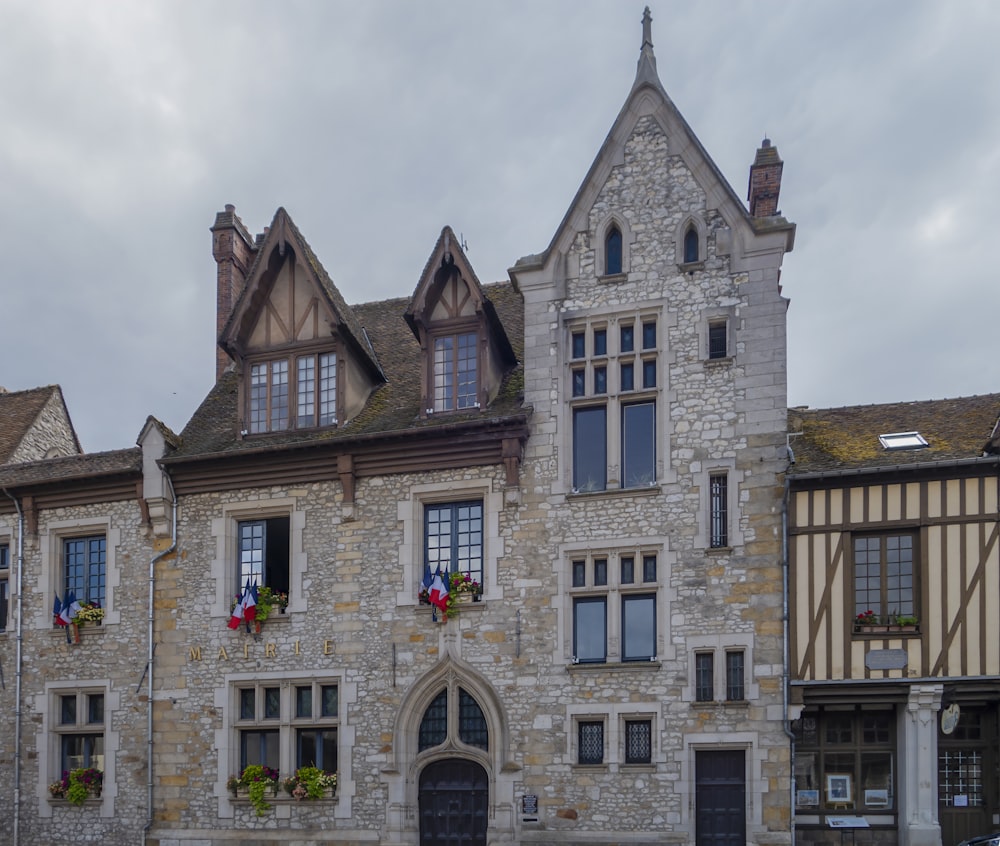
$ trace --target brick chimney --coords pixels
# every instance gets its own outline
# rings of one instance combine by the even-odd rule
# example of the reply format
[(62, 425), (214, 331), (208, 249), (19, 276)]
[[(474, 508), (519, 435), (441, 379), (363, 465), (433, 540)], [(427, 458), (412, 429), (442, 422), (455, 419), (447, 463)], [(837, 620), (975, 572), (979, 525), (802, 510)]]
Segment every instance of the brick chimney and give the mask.
[(756, 153), (755, 161), (750, 169), (748, 196), (751, 217), (767, 217), (779, 214), (778, 203), (783, 165), (776, 148), (771, 145), (770, 139), (764, 138)]
[[(211, 230), (213, 234), (213, 255), (217, 263), (217, 339), (221, 335), (236, 302), (245, 284), (248, 271), (253, 261), (255, 249), (254, 241), (240, 218), (236, 215), (234, 205), (227, 204), (224, 211), (218, 213)], [(232, 360), (221, 347), (216, 348), (216, 379), (218, 380)]]

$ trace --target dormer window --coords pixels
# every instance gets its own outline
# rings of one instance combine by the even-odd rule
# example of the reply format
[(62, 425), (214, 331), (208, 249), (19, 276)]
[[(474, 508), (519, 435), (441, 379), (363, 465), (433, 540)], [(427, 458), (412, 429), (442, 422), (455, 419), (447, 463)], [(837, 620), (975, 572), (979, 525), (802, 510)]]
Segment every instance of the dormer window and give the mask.
[(612, 275), (621, 274), (623, 269), (622, 236), (621, 230), (617, 226), (613, 225), (609, 230), (606, 236), (605, 243), (605, 275)]
[(436, 337), (434, 341), (434, 365), (433, 382), (434, 410), (438, 412), (474, 408), (478, 406), (478, 381), (477, 332), (466, 332), (450, 335)]
[(317, 354), (302, 355), (253, 363), (250, 367), (249, 405), (247, 418), (249, 433), (259, 433), (337, 425), (337, 357), (334, 352)]

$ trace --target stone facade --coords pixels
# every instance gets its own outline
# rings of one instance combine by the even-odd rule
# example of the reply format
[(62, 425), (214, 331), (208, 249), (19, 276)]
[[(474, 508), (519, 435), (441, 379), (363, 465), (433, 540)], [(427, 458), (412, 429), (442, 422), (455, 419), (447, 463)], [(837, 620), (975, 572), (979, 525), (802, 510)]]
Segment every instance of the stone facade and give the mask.
[[(440, 277), (483, 307), (440, 318), (447, 309), (405, 310), (428, 321), (412, 348), (427, 356), (442, 327), (456, 325), (503, 353), (506, 332), (520, 362), (486, 391), (491, 405), (450, 417), (425, 402), (400, 430), (389, 406), (400, 381), (387, 378), (343, 435), (247, 438), (236, 412), (257, 395), (225, 386), (246, 377), (254, 363), (235, 361), (179, 439), (150, 424), (140, 437), (143, 452), (90, 479), (90, 502), (75, 505), (58, 476), (0, 478), (16, 506), (0, 504), (0, 540), (24, 541), (23, 646), (17, 678), (25, 715), (0, 743), (4, 765), (19, 758), (17, 813), (0, 821), (0, 833), (22, 844), (49, 843), (70, 831), (83, 842), (412, 844), (438, 841), (439, 816), (468, 827), (465, 843), (687, 843), (706, 839), (726, 807), (728, 831), (760, 845), (790, 843), (790, 762), (783, 710), (781, 477), (785, 464), (785, 307), (777, 277), (795, 228), (780, 218), (752, 219), (675, 109), (656, 78), (647, 14), (639, 69), (629, 98), (548, 250), (516, 263), (509, 284), (482, 290), (446, 231), (412, 303), (434, 302)], [(218, 320), (229, 350), (238, 352), (267, 263), (288, 259), (300, 286), (314, 285), (335, 329), (362, 325), (379, 366), (391, 367), (400, 345), (388, 345), (374, 311), (348, 314), (293, 224), (279, 211), (278, 224), (239, 264), (219, 268), (227, 305), (244, 323)], [(465, 504), (481, 510), (482, 529), (468, 547), (481, 568), (482, 596), (445, 617), (421, 600), (431, 511)], [(63, 540), (98, 533), (107, 539), (105, 620), (72, 645), (52, 623), (52, 593), (62, 592)], [(282, 539), (288, 608), (273, 611), (260, 630), (227, 627), (240, 585), (241, 540), (247, 525), (265, 524)], [(102, 696), (103, 712), (75, 729), (103, 736), (105, 789), (78, 808), (47, 793), (66, 746), (66, 696)], [(259, 754), (287, 777), (312, 753), (338, 774), (336, 794), (303, 803), (279, 794), (261, 814), (228, 782)], [(193, 449), (208, 430), (226, 448)], [(10, 685), (0, 692), (5, 715), (17, 708)], [(217, 240), (236, 212), (229, 206), (213, 230)], [(0, 661), (14, 664), (11, 641), (0, 641)], [(720, 777), (727, 787), (724, 807), (711, 797)], [(231, 302), (236, 271), (249, 290)], [(4, 766), (0, 783), (13, 790), (16, 777)], [(517, 321), (495, 304), (514, 303)]]

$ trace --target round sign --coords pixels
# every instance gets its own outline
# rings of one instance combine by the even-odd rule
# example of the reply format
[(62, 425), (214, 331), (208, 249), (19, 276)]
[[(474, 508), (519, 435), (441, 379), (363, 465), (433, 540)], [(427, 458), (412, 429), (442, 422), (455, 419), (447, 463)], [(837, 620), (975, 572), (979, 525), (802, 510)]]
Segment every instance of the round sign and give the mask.
[(943, 734), (948, 735), (953, 733), (958, 723), (960, 715), (960, 707), (957, 703), (953, 703), (942, 711), (941, 716), (941, 730)]

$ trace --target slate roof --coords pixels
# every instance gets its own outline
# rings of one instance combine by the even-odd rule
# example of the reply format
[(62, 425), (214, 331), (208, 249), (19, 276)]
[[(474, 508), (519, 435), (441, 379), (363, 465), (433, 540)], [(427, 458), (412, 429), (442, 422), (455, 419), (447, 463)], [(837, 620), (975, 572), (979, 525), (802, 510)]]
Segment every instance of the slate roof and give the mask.
[[(1000, 411), (1000, 393), (960, 398), (824, 409), (789, 408), (789, 444), (796, 460), (788, 473), (792, 477), (821, 472), (872, 470), (938, 462), (952, 462), (980, 458), (986, 453), (1000, 456), (1000, 433), (997, 428)], [(879, 434), (917, 432), (929, 443), (925, 449), (886, 450), (880, 443)]]
[[(238, 402), (239, 375), (234, 369), (225, 372), (180, 434), (180, 446), (166, 461), (218, 454), (257, 451), (384, 434), (412, 432), (459, 423), (506, 417), (526, 412), (522, 402), (523, 373), (521, 363), (506, 374), (498, 396), (487, 409), (434, 415), (426, 419), (420, 419), (420, 347), (404, 317), (409, 303), (408, 297), (350, 306), (358, 328), (364, 330), (387, 380), (385, 384), (376, 389), (359, 415), (342, 427), (301, 432), (291, 431), (258, 435), (241, 439), (236, 432), (236, 422), (241, 418)], [(509, 282), (484, 285), (482, 291), (495, 309), (519, 362), (523, 359), (524, 301)]]
[[(13, 392), (0, 392), (0, 465), (5, 464), (14, 453), (46, 405), (54, 395), (62, 402), (61, 389), (57, 384), (28, 390)], [(72, 434), (78, 450), (75, 433)]]
[(142, 469), (142, 453), (138, 447), (126, 449), (46, 459), (30, 462), (0, 466), (0, 489), (38, 484), (93, 479), (97, 477), (125, 474), (140, 474)]

